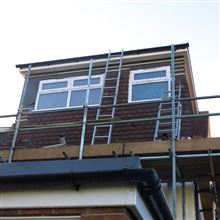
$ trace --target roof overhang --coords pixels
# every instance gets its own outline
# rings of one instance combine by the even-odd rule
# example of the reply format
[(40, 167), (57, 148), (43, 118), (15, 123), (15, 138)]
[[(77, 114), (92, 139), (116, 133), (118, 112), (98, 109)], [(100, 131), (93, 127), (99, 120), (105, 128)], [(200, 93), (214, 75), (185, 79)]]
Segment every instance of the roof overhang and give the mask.
[[(78, 57), (70, 59), (49, 61), (17, 65), (15, 66), (20, 69), (20, 73), (25, 76), (27, 72), (29, 65), (31, 65), (31, 75), (46, 74), (56, 72), (71, 71), (85, 69), (89, 69), (89, 65), (92, 59), (93, 61), (93, 68), (101, 67), (105, 67), (106, 62), (109, 54), (102, 54), (98, 55), (94, 55), (83, 57)], [(123, 66), (129, 65), (131, 63), (149, 61), (153, 60), (171, 58), (171, 46), (164, 47), (158, 48), (153, 48), (137, 50), (129, 51), (125, 51), (123, 57)], [(183, 56), (187, 52), (188, 44), (179, 45), (181, 46), (175, 45), (175, 56)], [(119, 55), (111, 60), (116, 60), (120, 59), (120, 52), (112, 53), (113, 56)]]
[[(58, 65), (62, 64), (75, 63), (86, 61), (88, 61), (91, 59), (96, 59), (98, 60), (107, 59), (108, 55), (107, 52), (106, 54), (102, 54), (94, 55), (79, 57), (63, 59), (47, 61), (32, 63), (20, 64), (16, 65), (16, 68), (23, 69), (27, 69), (30, 64), (33, 68), (38, 67), (45, 67)], [(136, 50), (124, 51), (124, 55), (126, 56), (142, 54), (148, 53), (147, 54), (164, 52), (165, 51), (169, 51), (171, 50), (171, 46), (169, 44), (168, 46), (164, 46), (151, 48), (139, 49)], [(183, 43), (185, 44), (177, 44), (175, 45), (175, 49), (178, 50), (185, 49), (189, 47), (189, 44), (187, 43)], [(119, 52), (114, 52), (116, 53), (112, 53), (112, 55), (118, 55), (121, 53)]]
[(71, 208), (72, 210), (80, 208), (91, 208), (120, 207), (124, 207), (132, 212), (136, 219), (140, 219), (144, 220), (146, 219), (151, 220), (153, 219), (140, 194), (136, 186), (131, 184), (125, 185), (101, 185), (94, 187), (83, 186), (77, 192), (74, 188), (52, 189), (36, 189), (8, 191), (1, 192), (1, 197), (2, 201), (1, 205), (1, 209), (40, 209), (63, 208)]
[(76, 190), (80, 190), (81, 186), (93, 187), (99, 185), (121, 185), (134, 184), (138, 189), (146, 207), (150, 210), (151, 214), (157, 218), (154, 219), (173, 219), (173, 218), (168, 205), (161, 188), (160, 180), (156, 172), (152, 169), (144, 169), (140, 168), (140, 161), (138, 157), (129, 157), (125, 158), (112, 158), (96, 159), (74, 160), (44, 161), (23, 162), (3, 163), (0, 164), (0, 190), (6, 189), (10, 190), (17, 189), (35, 189), (46, 188), (46, 189), (75, 187)]

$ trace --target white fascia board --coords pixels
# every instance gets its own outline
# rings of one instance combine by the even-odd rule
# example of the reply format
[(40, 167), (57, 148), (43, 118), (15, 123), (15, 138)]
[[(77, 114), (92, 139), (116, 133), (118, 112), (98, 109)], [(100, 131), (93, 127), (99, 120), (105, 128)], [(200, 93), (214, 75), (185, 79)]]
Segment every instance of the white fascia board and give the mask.
[[(86, 61), (76, 62), (62, 64), (58, 64), (46, 66), (36, 67), (31, 68), (31, 73), (32, 75), (37, 74), (47, 73), (55, 71), (65, 71), (72, 70), (76, 69), (89, 68), (90, 60)], [(169, 51), (165, 51), (163, 52), (147, 53), (143, 54), (131, 55), (124, 55), (123, 58), (123, 64), (126, 64), (126, 62), (145, 61), (153, 59), (159, 59), (166, 58), (171, 56), (171, 52)], [(107, 59), (107, 58), (103, 59), (94, 59), (93, 62), (93, 66), (101, 66), (101, 65), (105, 66)], [(187, 50), (185, 49), (180, 49), (175, 52), (175, 55), (180, 55), (187, 52)], [(20, 69), (20, 74), (25, 75), (27, 71), (27, 68), (23, 69)], [(115, 57), (117, 58), (113, 58), (110, 60), (117, 60), (121, 58), (119, 57)]]
[(138, 219), (153, 219), (135, 185), (120, 185), (116, 186), (108, 185), (110, 186), (88, 187), (82, 186), (78, 191), (73, 188), (69, 189), (43, 189), (20, 190), (4, 191), (0, 191), (0, 209), (33, 208), (53, 208), (60, 207), (58, 208), (70, 207), (74, 208), (101, 207), (127, 207), (132, 210)]
[(109, 206), (131, 206), (135, 205), (136, 186), (119, 186), (85, 187), (82, 186), (78, 191), (73, 188), (71, 189), (58, 189), (54, 190), (50, 189), (41, 190), (43, 189), (22, 190), (4, 191), (0, 192), (0, 208), (35, 208), (74, 207), (90, 207), (94, 206), (98, 207)]
[(153, 218), (150, 213), (145, 204), (142, 198), (141, 197), (140, 193), (137, 190), (136, 197), (136, 206), (135, 204), (136, 211), (139, 216), (140, 220), (142, 218), (144, 220), (153, 220)]

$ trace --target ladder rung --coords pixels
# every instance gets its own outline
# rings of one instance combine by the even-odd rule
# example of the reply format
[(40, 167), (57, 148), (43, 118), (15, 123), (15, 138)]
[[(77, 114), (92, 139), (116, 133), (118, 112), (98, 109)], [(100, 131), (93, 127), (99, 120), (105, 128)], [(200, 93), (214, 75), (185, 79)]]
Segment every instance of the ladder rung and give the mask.
[(96, 125), (96, 128), (106, 127), (110, 127), (112, 125)]
[(167, 125), (172, 124), (172, 122), (160, 122), (160, 125)]
[(171, 129), (159, 129), (158, 132), (160, 133), (165, 132), (169, 132), (173, 130)]
[(102, 98), (112, 98), (116, 96), (111, 95), (113, 96), (102, 96)]
[(117, 78), (107, 78), (104, 80), (110, 80), (108, 81), (113, 80), (117, 80)]
[(95, 138), (108, 138), (108, 136), (95, 136)]
[(97, 117), (111, 117), (113, 115), (109, 114), (104, 114), (106, 115), (100, 115)]
[[(172, 108), (168, 108), (164, 109), (162, 107), (161, 111), (172, 111)], [(175, 108), (176, 111), (178, 108)]]
[(104, 87), (104, 89), (113, 89), (117, 87), (115, 87)]
[(171, 111), (173, 109), (171, 108), (167, 108), (165, 109), (161, 109), (161, 111)]

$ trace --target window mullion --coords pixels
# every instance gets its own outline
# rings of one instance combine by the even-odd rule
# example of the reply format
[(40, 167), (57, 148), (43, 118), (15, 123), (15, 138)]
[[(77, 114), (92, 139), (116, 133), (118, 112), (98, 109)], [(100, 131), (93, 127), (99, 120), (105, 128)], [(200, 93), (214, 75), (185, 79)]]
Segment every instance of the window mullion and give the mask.
[(68, 92), (67, 102), (66, 106), (67, 108), (70, 107), (70, 103), (71, 93), (74, 89), (72, 88), (74, 88), (73, 85), (74, 81), (72, 78), (68, 80), (68, 88), (67, 86)]

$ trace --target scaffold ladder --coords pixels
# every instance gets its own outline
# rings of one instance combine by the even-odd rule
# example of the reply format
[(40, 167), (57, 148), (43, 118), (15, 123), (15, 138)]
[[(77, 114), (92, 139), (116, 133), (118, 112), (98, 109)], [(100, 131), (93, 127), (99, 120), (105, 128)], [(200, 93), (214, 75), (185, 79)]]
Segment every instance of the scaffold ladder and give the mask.
[[(97, 109), (96, 120), (108, 121), (112, 120), (115, 116), (115, 106), (117, 102), (117, 99), (119, 90), (119, 86), (121, 75), (122, 66), (123, 58), (124, 51), (123, 50), (119, 53), (115, 54), (111, 54), (111, 51), (109, 51), (105, 69), (103, 86), (101, 92), (101, 96), (99, 106), (103, 105), (104, 104), (110, 104), (113, 106), (108, 109)], [(92, 139), (91, 144), (95, 144), (95, 141), (99, 139), (100, 140), (105, 140), (108, 144), (111, 143), (112, 130), (113, 126), (112, 124), (107, 124), (105, 125), (95, 125), (93, 131)], [(111, 66), (112, 68), (109, 67)]]
[[(170, 91), (165, 91), (167, 92), (163, 92), (162, 99), (162, 101), (159, 106), (157, 115), (158, 121), (157, 119), (156, 124), (154, 136), (154, 141), (165, 138), (170, 137), (171, 137), (172, 133), (172, 122), (171, 118), (172, 114), (172, 108), (171, 97), (168, 95), (172, 92)], [(182, 105), (180, 101), (179, 100), (181, 97), (181, 84), (179, 84), (175, 91), (175, 114), (177, 118), (175, 120), (175, 136), (177, 140), (180, 139), (181, 123), (181, 119), (177, 117), (182, 115)], [(164, 117), (168, 119), (160, 119)]]
[(26, 95), (27, 87), (29, 79), (31, 72), (31, 65), (29, 65), (27, 71), (25, 78), (25, 80), (24, 84), (20, 101), (18, 112), (16, 119), (14, 131), (12, 142), (10, 149), (9, 157), (8, 159), (8, 163), (11, 163), (13, 159), (14, 152), (16, 148), (16, 142), (20, 125), (21, 120), (22, 116), (23, 110), (24, 99)]

